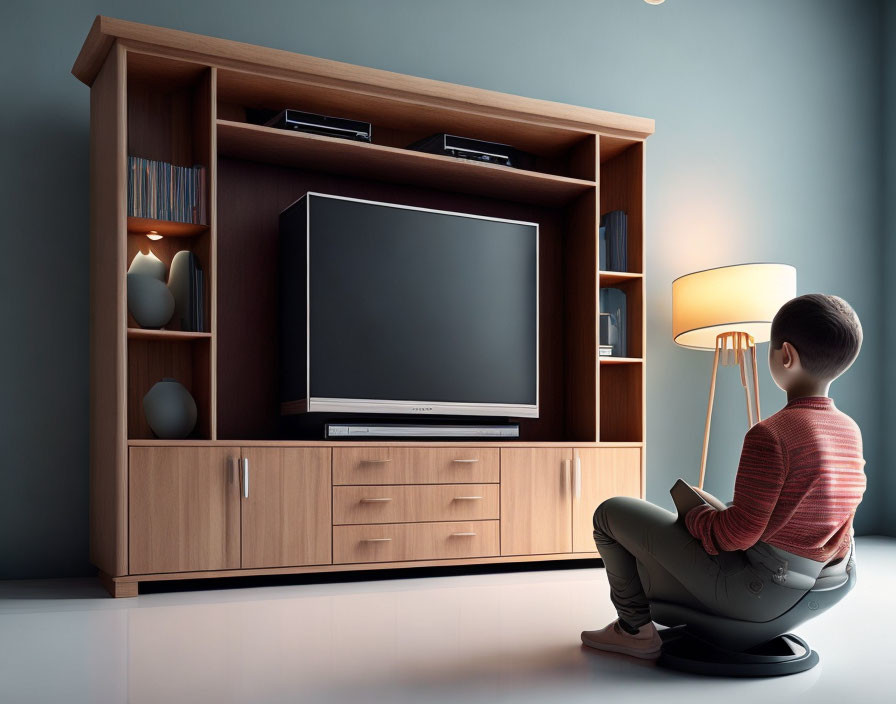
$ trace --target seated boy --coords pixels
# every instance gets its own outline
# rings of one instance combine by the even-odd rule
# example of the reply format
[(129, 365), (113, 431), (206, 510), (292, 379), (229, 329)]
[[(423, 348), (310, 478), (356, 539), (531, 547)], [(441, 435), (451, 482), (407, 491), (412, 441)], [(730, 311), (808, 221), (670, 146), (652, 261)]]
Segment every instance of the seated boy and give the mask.
[(705, 492), (700, 493), (709, 504), (690, 509), (682, 523), (671, 513), (646, 501), (618, 496), (603, 502), (594, 513), (594, 539), (604, 563), (618, 620), (600, 630), (580, 634), (584, 645), (652, 660), (660, 654), (661, 640), (650, 616), (650, 599), (672, 602), (724, 616), (749, 621), (768, 621), (784, 613), (807, 592), (786, 583), (788, 566), (815, 569), (846, 556), (851, 548), (852, 521), (866, 486), (861, 434), (855, 422), (836, 408), (828, 395), (831, 382), (843, 373), (857, 357), (862, 341), (862, 327), (852, 307), (836, 296), (813, 294), (792, 299), (781, 308), (772, 322), (768, 365), (775, 383), (788, 394), (785, 408), (751, 428), (746, 435), (736, 478), (733, 502), (727, 506)]

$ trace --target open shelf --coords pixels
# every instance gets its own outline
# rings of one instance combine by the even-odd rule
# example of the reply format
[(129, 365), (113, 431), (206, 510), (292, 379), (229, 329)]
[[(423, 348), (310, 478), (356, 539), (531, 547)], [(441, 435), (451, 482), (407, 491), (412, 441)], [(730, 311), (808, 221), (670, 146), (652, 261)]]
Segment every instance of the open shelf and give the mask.
[(127, 233), (144, 235), (148, 232), (153, 231), (165, 237), (188, 237), (197, 235), (207, 230), (207, 225), (173, 221), (127, 216)]
[(393, 147), (315, 135), (219, 119), (217, 123), (218, 150), (220, 154), (240, 159), (402, 184), (436, 188), (447, 191), (487, 196), (504, 200), (550, 206), (564, 205), (598, 184), (592, 181), (472, 161)]
[(207, 339), (211, 337), (211, 332), (199, 332), (171, 330), (146, 329), (129, 327), (127, 330), (127, 339), (148, 340), (193, 341)]

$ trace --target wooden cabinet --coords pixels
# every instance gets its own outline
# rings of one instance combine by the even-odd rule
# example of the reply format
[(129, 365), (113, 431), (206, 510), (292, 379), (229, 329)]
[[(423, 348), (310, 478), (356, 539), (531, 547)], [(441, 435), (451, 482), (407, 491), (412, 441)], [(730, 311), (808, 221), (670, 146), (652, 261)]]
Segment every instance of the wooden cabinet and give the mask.
[(331, 564), (331, 485), (330, 464), (331, 452), (329, 448), (257, 448), (243, 448), (240, 468), (241, 488), (242, 568), (280, 567)]
[(181, 447), (135, 447), (130, 449), (129, 486), (129, 574), (140, 574), (234, 569), (240, 567), (240, 521), (239, 484), (236, 471), (239, 448)]
[(570, 448), (531, 449), (501, 449), (501, 555), (528, 555), (572, 552), (571, 528), (571, 467), (573, 452)]
[(619, 495), (641, 497), (641, 453), (639, 448), (589, 448), (574, 450), (573, 468), (572, 515), (572, 552), (596, 552), (593, 536), (592, 520), (594, 511), (599, 504), (609, 497)]

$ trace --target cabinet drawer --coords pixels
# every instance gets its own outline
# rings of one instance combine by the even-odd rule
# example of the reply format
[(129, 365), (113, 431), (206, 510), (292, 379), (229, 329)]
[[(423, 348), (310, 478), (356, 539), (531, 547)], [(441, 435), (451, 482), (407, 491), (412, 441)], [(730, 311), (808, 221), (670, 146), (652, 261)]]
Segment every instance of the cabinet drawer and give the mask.
[(335, 485), (400, 484), (496, 483), (500, 480), (499, 449), (480, 448), (362, 447), (339, 448), (333, 449), (333, 476)]
[(458, 484), (454, 485), (391, 486), (387, 485), (363, 486), (340, 486), (334, 488), (334, 524), (361, 524), (433, 521), (462, 521), (492, 519), (499, 519), (499, 484)]
[(439, 523), (418, 523), (342, 526), (334, 526), (334, 564), (462, 558), (497, 556), (499, 552), (499, 521), (487, 521)]

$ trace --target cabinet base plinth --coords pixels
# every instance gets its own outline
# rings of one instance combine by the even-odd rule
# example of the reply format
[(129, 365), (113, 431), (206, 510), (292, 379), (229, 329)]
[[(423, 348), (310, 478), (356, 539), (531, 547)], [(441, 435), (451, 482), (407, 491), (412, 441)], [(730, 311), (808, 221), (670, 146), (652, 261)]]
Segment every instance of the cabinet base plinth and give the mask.
[(138, 582), (134, 581), (123, 581), (117, 578), (112, 577), (101, 571), (99, 571), (98, 576), (103, 586), (112, 597), (119, 598), (136, 597), (138, 594)]

